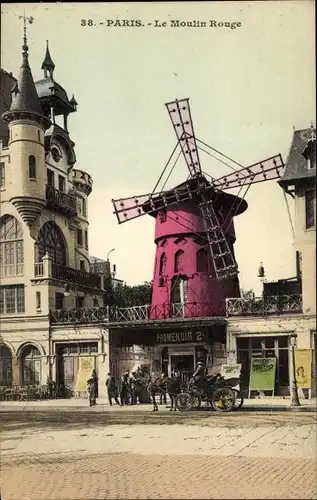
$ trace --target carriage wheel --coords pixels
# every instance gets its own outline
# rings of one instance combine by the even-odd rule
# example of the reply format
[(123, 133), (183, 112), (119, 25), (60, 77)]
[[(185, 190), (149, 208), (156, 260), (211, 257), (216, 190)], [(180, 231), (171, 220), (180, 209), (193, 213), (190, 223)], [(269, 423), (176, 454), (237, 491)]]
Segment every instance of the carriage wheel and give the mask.
[(239, 390), (235, 389), (232, 389), (233, 393), (234, 391), (235, 400), (233, 410), (238, 410), (242, 407), (244, 402), (244, 398), (242, 394)]
[(192, 406), (192, 398), (190, 394), (186, 393), (180, 393), (176, 398), (175, 404), (177, 409), (182, 412), (191, 410)]
[(202, 399), (200, 393), (197, 391), (195, 391), (191, 393), (192, 401), (192, 408), (194, 409), (198, 409), (200, 408), (202, 403)]
[(215, 391), (212, 395), (211, 402), (212, 406), (216, 411), (227, 412), (231, 411), (233, 409), (235, 401), (235, 395), (232, 389), (226, 387), (222, 387), (215, 390)]

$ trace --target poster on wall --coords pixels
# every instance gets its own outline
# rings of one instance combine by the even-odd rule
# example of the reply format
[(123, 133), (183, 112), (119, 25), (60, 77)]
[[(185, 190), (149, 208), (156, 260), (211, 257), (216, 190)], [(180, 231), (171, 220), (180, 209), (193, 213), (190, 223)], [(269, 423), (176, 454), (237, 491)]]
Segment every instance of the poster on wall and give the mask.
[(86, 356), (84, 357), (80, 357), (79, 360), (79, 366), (77, 374), (75, 389), (75, 392), (85, 392), (87, 389), (87, 380), (90, 378), (92, 370), (94, 369), (94, 357), (90, 356), (90, 357)]
[(221, 374), (225, 379), (234, 378), (240, 378), (241, 370), (241, 364), (222, 364), (221, 367)]
[(249, 391), (273, 391), (274, 393), (275, 384), (276, 362), (276, 358), (252, 358), (251, 364), (250, 375)]
[(297, 349), (295, 352), (295, 371), (296, 381), (299, 388), (306, 389), (310, 389), (312, 384), (312, 353), (311, 349)]

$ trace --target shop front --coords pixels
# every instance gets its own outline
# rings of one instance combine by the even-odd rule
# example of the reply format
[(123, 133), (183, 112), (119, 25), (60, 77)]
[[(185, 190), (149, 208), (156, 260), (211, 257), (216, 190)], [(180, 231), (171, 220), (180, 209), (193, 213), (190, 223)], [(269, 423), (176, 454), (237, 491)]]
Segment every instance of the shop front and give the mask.
[(108, 331), (95, 325), (87, 326), (74, 328), (68, 327), (63, 328), (59, 327), (52, 330), (52, 342), (50, 359), (51, 367), (52, 380), (56, 383), (56, 387), (59, 397), (70, 397), (87, 398), (87, 381), (90, 377), (93, 370), (95, 370), (99, 381), (99, 397), (105, 397), (106, 389), (105, 384), (110, 367), (109, 350)]
[(225, 339), (226, 334), (224, 325), (184, 327), (183, 323), (169, 328), (151, 329), (143, 330), (139, 328), (127, 331), (114, 331), (111, 335), (111, 357), (114, 375), (120, 376), (124, 370), (139, 365), (147, 365), (149, 370), (158, 376), (163, 373), (167, 376), (171, 376), (176, 372), (180, 373), (184, 382), (188, 382), (192, 375), (199, 361), (203, 362), (209, 372), (218, 371), (221, 364), (226, 362)]
[(56, 344), (56, 360), (57, 364), (56, 379), (56, 383), (59, 395), (66, 397), (76, 394), (77, 397), (85, 397), (86, 393), (87, 381), (90, 376), (93, 369), (95, 369), (98, 375), (98, 342), (81, 342), (73, 343), (68, 343)]
[[(270, 396), (274, 395), (285, 396), (289, 395), (290, 374), (289, 357), (289, 336), (283, 336), (273, 337), (265, 336), (255, 337), (237, 337), (236, 341), (237, 355), (237, 363), (241, 365), (241, 374), (240, 381), (241, 389), (246, 397), (251, 392), (251, 396), (255, 393), (260, 392), (266, 396)], [(253, 388), (250, 384), (251, 367), (253, 359), (267, 359), (274, 360), (274, 381), (272, 385), (269, 389), (258, 390)], [(263, 367), (266, 366), (267, 363), (263, 363)]]

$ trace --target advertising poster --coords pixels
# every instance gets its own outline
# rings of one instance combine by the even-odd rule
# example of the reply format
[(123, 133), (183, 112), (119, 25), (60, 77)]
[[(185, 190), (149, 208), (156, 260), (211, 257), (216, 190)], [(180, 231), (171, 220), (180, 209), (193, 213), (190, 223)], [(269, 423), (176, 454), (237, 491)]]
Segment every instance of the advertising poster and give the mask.
[(249, 391), (274, 391), (275, 384), (276, 362), (276, 358), (253, 358), (251, 362), (250, 378)]
[(76, 383), (75, 388), (75, 392), (82, 392), (86, 391), (87, 387), (87, 380), (90, 378), (92, 370), (94, 369), (94, 357), (90, 356), (90, 357), (86, 356), (84, 357), (79, 358), (79, 367), (78, 369)]
[(234, 378), (240, 378), (241, 370), (241, 364), (223, 364), (221, 367), (221, 374), (225, 379)]
[(306, 389), (310, 389), (312, 380), (312, 351), (309, 349), (296, 349), (295, 352), (295, 371), (296, 381), (299, 388)]

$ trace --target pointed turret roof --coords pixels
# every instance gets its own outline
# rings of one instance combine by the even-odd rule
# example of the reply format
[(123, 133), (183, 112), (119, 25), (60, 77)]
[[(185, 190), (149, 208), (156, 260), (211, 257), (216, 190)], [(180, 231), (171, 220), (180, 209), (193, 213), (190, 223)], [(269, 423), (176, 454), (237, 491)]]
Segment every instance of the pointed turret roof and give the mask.
[(52, 77), (53, 72), (55, 68), (55, 65), (51, 57), (49, 49), (48, 40), (46, 40), (46, 51), (44, 60), (41, 67), (44, 71), (49, 71)]
[(36, 89), (28, 59), (28, 50), (26, 34), (26, 29), (24, 26), (24, 34), (22, 50), (22, 63), (18, 80), (11, 91), (12, 95), (12, 102), (9, 111), (3, 114), (3, 119), (6, 123), (18, 117), (20, 118), (24, 115), (28, 114), (31, 119), (35, 119), (36, 121), (47, 122), (47, 118), (44, 117), (40, 101)]

